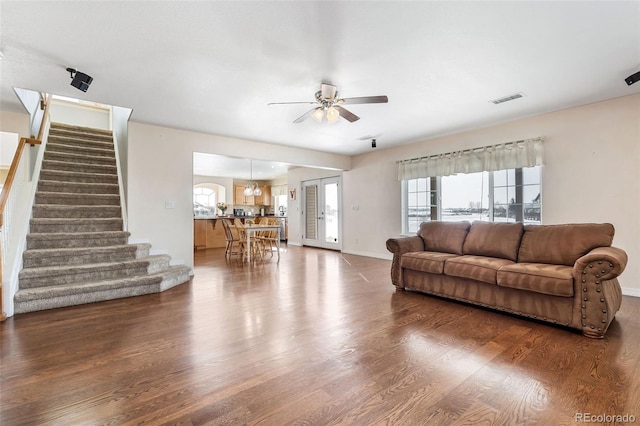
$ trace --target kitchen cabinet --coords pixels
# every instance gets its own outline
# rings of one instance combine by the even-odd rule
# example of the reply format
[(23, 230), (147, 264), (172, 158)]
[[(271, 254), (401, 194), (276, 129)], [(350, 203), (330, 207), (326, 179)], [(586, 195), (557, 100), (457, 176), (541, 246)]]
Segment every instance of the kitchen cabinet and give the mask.
[(197, 250), (206, 249), (206, 224), (207, 220), (194, 220), (194, 248)]
[(249, 196), (245, 196), (244, 193), (245, 186), (234, 186), (234, 205), (244, 205), (251, 206), (255, 205), (254, 195)]
[(252, 196), (245, 196), (244, 193), (246, 186), (234, 186), (234, 205), (249, 206), (271, 206), (271, 186), (264, 185), (258, 187), (262, 190), (262, 195), (258, 196), (250, 195)]
[(220, 219), (196, 219), (194, 222), (194, 249), (199, 250), (210, 248), (226, 247), (226, 238), (223, 225)]
[(270, 206), (271, 204), (271, 186), (259, 186), (262, 191), (262, 197), (260, 205), (265, 206)]

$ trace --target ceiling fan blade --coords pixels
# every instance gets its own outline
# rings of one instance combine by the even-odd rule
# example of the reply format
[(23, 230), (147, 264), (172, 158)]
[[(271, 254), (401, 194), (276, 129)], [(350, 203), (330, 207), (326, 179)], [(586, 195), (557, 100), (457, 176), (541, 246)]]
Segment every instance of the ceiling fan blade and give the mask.
[(344, 98), (337, 101), (338, 103), (343, 104), (357, 104), (380, 103), (388, 103), (388, 98), (385, 94), (380, 96), (357, 97), (349, 98)]
[(342, 107), (338, 105), (334, 105), (334, 109), (335, 108), (339, 111), (340, 115), (341, 116), (350, 122), (354, 122), (360, 119), (360, 117), (359, 117)]
[(323, 99), (334, 99), (336, 95), (337, 91), (337, 87), (329, 84), (322, 83), (324, 84), (321, 84), (321, 94)]
[(293, 123), (300, 123), (307, 119), (313, 112), (319, 109), (322, 109), (322, 107), (319, 107), (312, 109), (293, 121)]
[(277, 105), (294, 104), (316, 104), (316, 102), (308, 101), (302, 101), (300, 102), (274, 102), (266, 104), (268, 105)]

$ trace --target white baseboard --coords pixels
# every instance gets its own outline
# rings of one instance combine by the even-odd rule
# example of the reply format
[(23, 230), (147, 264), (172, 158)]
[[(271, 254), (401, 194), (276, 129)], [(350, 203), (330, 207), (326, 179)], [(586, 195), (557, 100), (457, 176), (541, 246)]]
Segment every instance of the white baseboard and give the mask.
[(640, 289), (626, 288), (622, 288), (622, 294), (625, 295), (635, 297), (640, 297)]
[(287, 244), (288, 245), (296, 246), (301, 247), (302, 245), (302, 244), (298, 242), (288, 241)]
[(355, 255), (367, 257), (377, 258), (387, 260), (392, 260), (393, 258), (393, 254), (389, 253), (390, 254), (382, 254), (378, 253), (366, 252), (350, 250), (342, 250), (342, 253)]

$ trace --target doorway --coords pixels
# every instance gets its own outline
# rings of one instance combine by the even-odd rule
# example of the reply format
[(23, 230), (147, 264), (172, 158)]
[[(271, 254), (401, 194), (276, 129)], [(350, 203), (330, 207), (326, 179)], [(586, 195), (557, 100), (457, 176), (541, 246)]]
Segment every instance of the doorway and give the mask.
[(336, 177), (306, 181), (302, 181), (303, 232), (302, 241), (304, 245), (336, 250), (341, 250), (342, 221), (341, 219), (342, 213), (341, 178)]

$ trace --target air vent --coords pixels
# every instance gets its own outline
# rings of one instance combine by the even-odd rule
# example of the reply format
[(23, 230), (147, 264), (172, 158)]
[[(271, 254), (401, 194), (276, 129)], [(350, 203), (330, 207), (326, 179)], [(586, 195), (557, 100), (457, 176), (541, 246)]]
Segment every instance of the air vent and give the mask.
[(520, 98), (521, 98), (525, 95), (522, 93), (518, 93), (511, 95), (497, 99), (490, 101), (492, 103), (497, 105), (506, 102), (514, 100)]

